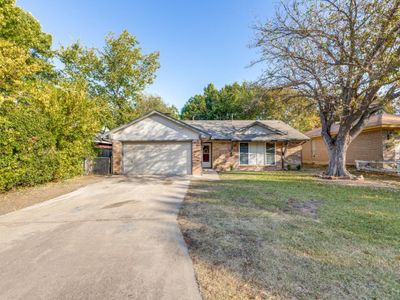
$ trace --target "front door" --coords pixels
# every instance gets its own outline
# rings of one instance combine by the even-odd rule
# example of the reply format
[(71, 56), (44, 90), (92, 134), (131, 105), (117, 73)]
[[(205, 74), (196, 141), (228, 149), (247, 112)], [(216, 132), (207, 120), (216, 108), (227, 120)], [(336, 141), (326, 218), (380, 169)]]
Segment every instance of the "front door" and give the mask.
[(211, 168), (211, 144), (209, 143), (204, 143), (202, 146), (202, 167), (205, 168)]

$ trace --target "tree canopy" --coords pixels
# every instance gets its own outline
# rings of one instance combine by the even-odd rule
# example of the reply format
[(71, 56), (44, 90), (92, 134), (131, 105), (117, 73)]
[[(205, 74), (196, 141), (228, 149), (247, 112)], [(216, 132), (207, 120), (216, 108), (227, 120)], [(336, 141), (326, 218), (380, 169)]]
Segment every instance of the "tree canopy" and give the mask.
[[(111, 34), (106, 37), (106, 46), (101, 50), (86, 48), (77, 43), (55, 51), (51, 50), (52, 40), (50, 35), (42, 31), (40, 24), (31, 14), (16, 6), (13, 0), (0, 0), (0, 192), (20, 185), (31, 185), (57, 179), (67, 178), (82, 173), (82, 160), (96, 155), (93, 146), (94, 137), (104, 125), (112, 127), (128, 121), (145, 111), (155, 109), (176, 114), (176, 108), (166, 105), (159, 97), (143, 96), (142, 92), (145, 87), (153, 82), (158, 66), (158, 53), (142, 54), (135, 37), (126, 31), (117, 36)], [(62, 68), (55, 68), (57, 58), (63, 63)]]
[(42, 31), (40, 23), (29, 13), (15, 5), (15, 0), (0, 0), (0, 39), (8, 41), (24, 49), (29, 49), (32, 53), (33, 56), (41, 55), (47, 58), (51, 53), (51, 49), (52, 39), (51, 35)]
[(293, 96), (296, 92), (287, 90), (286, 93), (279, 91), (270, 90), (258, 85), (245, 82), (241, 84), (235, 83), (230, 85), (226, 85), (218, 91), (212, 83), (204, 88), (203, 94), (191, 97), (185, 104), (180, 115), (184, 119), (194, 119), (215, 120), (238, 119), (236, 120), (251, 119), (274, 119), (281, 120), (300, 130), (309, 130), (319, 125), (319, 122), (316, 110), (310, 106), (306, 99), (299, 97), (294, 101), (290, 100), (286, 101), (286, 97), (288, 94)]
[[(274, 18), (256, 27), (257, 41), (255, 46), (259, 48), (261, 53), (260, 62), (265, 62), (267, 70), (263, 75), (263, 83), (269, 88), (289, 88), (297, 91), (298, 95), (306, 99), (317, 108), (322, 126), (322, 136), (327, 146), (329, 154), (329, 164), (326, 174), (330, 176), (351, 176), (346, 169), (346, 152), (349, 145), (363, 129), (370, 116), (382, 110), (385, 104), (397, 98), (399, 94), (400, 37), (399, 33), (400, 25), (400, 0), (324, 0), (310, 1), (292, 0), (281, 3)], [(330, 132), (335, 122), (339, 122), (339, 131), (335, 136)]]
[(175, 118), (179, 118), (179, 113), (177, 108), (173, 105), (169, 105), (164, 102), (159, 96), (143, 94), (136, 98), (135, 105), (134, 110), (135, 108), (135, 117), (139, 117), (154, 110), (155, 110), (168, 114), (173, 117)]
[(105, 124), (109, 129), (123, 124), (129, 121), (136, 115), (135, 108), (136, 101), (141, 95), (146, 86), (152, 83), (155, 78), (155, 73), (159, 67), (159, 52), (154, 52), (147, 54), (143, 54), (136, 38), (125, 30), (120, 35), (110, 34), (105, 37), (105, 45), (102, 49), (88, 48), (81, 45), (77, 42), (67, 47), (62, 47), (58, 52), (58, 56), (64, 66), (62, 74), (69, 78), (83, 78), (88, 82), (89, 92), (92, 97), (100, 99), (108, 106), (108, 113), (104, 120)]

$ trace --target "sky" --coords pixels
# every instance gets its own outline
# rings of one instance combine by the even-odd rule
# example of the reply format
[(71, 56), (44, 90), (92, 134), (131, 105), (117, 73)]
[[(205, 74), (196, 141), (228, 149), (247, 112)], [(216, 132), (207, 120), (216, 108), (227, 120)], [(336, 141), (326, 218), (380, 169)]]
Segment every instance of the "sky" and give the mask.
[(254, 25), (265, 20), (273, 15), (278, 0), (152, 0), (132, 1), (124, 0), (17, 0), (17, 5), (32, 13), (40, 22), (44, 31), (53, 35), (53, 46), (66, 45), (78, 40), (86, 46), (101, 48), (104, 44), (104, 36), (110, 32), (119, 33), (125, 29), (137, 37), (144, 53), (159, 51), (161, 68), (157, 71), (157, 77), (154, 83), (146, 89), (147, 93), (161, 96), (167, 103), (176, 105), (179, 110), (190, 97), (200, 93), (208, 83), (213, 83), (218, 88), (230, 83), (256, 80), (261, 74), (263, 68), (261, 64), (249, 68), (250, 63), (259, 57), (257, 50), (248, 46), (255, 41)]

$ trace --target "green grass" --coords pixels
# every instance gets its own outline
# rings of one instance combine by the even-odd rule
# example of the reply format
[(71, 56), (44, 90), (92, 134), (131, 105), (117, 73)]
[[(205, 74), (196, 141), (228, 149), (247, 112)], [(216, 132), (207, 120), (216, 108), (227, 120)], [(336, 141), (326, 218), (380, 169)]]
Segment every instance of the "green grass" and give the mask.
[(203, 295), (206, 299), (237, 298), (293, 298), (308, 299), (312, 298), (345, 299), (400, 299), (400, 190), (334, 184), (322, 181), (305, 172), (271, 172), (263, 173), (241, 172), (221, 174), (221, 181), (215, 182), (194, 181), (181, 212), (180, 223), (194, 263), (197, 276)]

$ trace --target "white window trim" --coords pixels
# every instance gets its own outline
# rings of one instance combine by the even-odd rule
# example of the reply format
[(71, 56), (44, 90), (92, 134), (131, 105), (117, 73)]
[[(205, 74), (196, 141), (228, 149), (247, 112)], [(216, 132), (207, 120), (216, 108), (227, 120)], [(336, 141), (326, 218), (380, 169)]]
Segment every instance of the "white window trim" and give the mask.
[[(250, 152), (249, 154), (250, 148), (250, 143), (252, 142), (239, 142), (239, 150), (238, 161), (239, 165), (246, 166), (263, 166), (261, 165), (268, 166), (276, 166), (277, 164), (277, 151), (276, 142), (265, 142), (264, 145), (264, 149), (263, 153), (264, 159), (264, 164), (260, 165), (253, 165), (249, 163), (250, 161)], [(240, 144), (247, 144), (248, 146), (248, 153), (247, 151), (248, 159), (248, 163), (246, 164), (241, 163), (240, 156)], [(275, 145), (274, 146), (274, 163), (272, 164), (267, 164), (267, 154), (266, 150), (267, 148), (267, 144)]]
[[(273, 142), (266, 142), (265, 145), (264, 157), (265, 165), (268, 166), (275, 166), (277, 161), (276, 156), (276, 142), (272, 143)], [(274, 146), (274, 163), (272, 164), (267, 164), (267, 145), (269, 144), (273, 144)]]
[[(239, 142), (239, 165), (248, 166), (249, 166), (249, 157), (250, 143), (248, 142)], [(248, 150), (247, 154), (248, 160), (247, 158), (248, 163), (246, 164), (242, 164), (241, 161), (240, 157), (241, 155), (241, 148), (240, 150), (241, 144), (247, 144)]]

